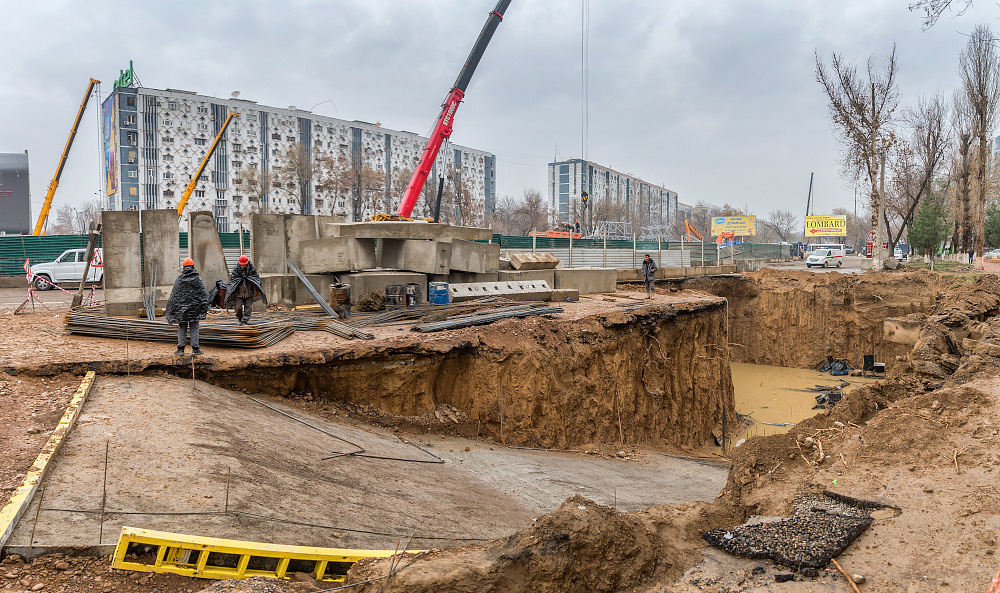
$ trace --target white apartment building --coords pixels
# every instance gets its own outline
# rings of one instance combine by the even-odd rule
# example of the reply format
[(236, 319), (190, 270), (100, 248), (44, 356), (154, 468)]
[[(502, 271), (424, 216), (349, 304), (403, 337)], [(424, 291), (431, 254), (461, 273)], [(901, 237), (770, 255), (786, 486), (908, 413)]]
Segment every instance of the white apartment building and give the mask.
[[(266, 107), (242, 98), (219, 99), (178, 89), (116, 88), (103, 104), (104, 172), (106, 207), (111, 210), (166, 208), (175, 207), (231, 109), (236, 114), (194, 190), (184, 211), (214, 211), (219, 232), (232, 232), (240, 222), (248, 223), (251, 212), (299, 213), (301, 192), (309, 196), (305, 204), (306, 213), (344, 215), (349, 220), (366, 220), (375, 212), (373, 207), (356, 208), (349, 191), (316, 191), (317, 174), (307, 188), (274, 185), (260, 204), (252, 203), (237, 181), (240, 170), (252, 166), (263, 172), (274, 171), (285, 151), (296, 141), (304, 146), (313, 162), (322, 154), (347, 157), (355, 168), (364, 166), (384, 173), (385, 187), (378, 205), (393, 214), (405, 185), (399, 187), (404, 172), (414, 170), (427, 139), (411, 132), (386, 129), (381, 125), (322, 116), (303, 109)], [(428, 182), (436, 193), (438, 172), (442, 166), (470, 188), (473, 200), (481, 202), (485, 214), (492, 212), (495, 196), (496, 157), (491, 153), (449, 143), (443, 147)], [(428, 212), (428, 205), (417, 203), (422, 212)]]
[(678, 194), (666, 188), (592, 162), (579, 159), (571, 159), (566, 161), (553, 162), (548, 164), (548, 184), (549, 206), (558, 222), (571, 222), (572, 202), (579, 202), (583, 191), (588, 192), (588, 208), (594, 208), (598, 203), (607, 200), (624, 205), (632, 218), (642, 226), (670, 225), (678, 218)]

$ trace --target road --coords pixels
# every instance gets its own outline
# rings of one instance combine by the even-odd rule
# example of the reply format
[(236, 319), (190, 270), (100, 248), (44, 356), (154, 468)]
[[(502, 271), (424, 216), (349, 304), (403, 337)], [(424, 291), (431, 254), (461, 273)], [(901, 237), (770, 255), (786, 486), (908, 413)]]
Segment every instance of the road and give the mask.
[[(864, 271), (861, 266), (865, 258), (851, 255), (853, 256), (843, 256), (843, 265), (839, 268), (825, 268), (817, 267), (807, 268), (811, 271), (822, 272), (859, 273)], [(764, 267), (787, 270), (788, 269), (798, 269), (807, 270), (805, 260), (795, 260), (791, 262), (780, 262), (764, 264)]]

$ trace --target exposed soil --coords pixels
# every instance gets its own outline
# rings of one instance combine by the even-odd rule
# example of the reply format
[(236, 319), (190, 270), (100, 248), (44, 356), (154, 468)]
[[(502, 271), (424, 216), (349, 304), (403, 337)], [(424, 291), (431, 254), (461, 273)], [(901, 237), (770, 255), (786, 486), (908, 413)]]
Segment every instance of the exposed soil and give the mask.
[(47, 593), (127, 593), (159, 591), (177, 593), (184, 593), (202, 590), (207, 582), (203, 580), (166, 574), (158, 575), (110, 569), (110, 558), (59, 554), (50, 554), (26, 562), (18, 556), (7, 556), (0, 565), (0, 573), (3, 577), (4, 589), (20, 591), (43, 591)]

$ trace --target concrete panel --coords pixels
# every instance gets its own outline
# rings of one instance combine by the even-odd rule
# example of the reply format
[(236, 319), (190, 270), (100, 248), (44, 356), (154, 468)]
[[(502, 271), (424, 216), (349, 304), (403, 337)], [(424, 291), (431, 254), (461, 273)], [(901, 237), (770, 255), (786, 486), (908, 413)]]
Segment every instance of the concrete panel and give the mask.
[(542, 281), (507, 281), (501, 282), (457, 283), (449, 285), (450, 298), (452, 303), (473, 300), (489, 296), (501, 296), (515, 300), (524, 301), (546, 301), (550, 299), (553, 289), (546, 283)]
[(553, 269), (546, 270), (520, 270), (498, 271), (498, 281), (545, 281), (550, 287), (555, 285), (554, 281), (555, 273)]
[(144, 286), (151, 287), (154, 268), (156, 272), (155, 301), (157, 307), (165, 307), (174, 282), (180, 272), (179, 227), (176, 209), (140, 210), (140, 219), (142, 240), (143, 278)]
[(702, 266), (693, 266), (684, 269), (686, 278), (687, 277), (703, 276), (707, 275), (707, 268)]
[(357, 271), (375, 268), (377, 264), (376, 257), (375, 241), (371, 239), (358, 239), (343, 237), (329, 237), (299, 242), (298, 247), (301, 270), (306, 273), (325, 274), (348, 271)]
[(553, 290), (549, 300), (554, 303), (558, 303), (570, 301), (578, 301), (580, 296), (579, 290), (573, 289), (556, 289)]
[(467, 227), (421, 222), (405, 222), (384, 221), (380, 222), (372, 222), (333, 224), (329, 225), (330, 236), (383, 239), (421, 239), (425, 240), (438, 239), (457, 239), (471, 241), (489, 241), (492, 237), (492, 230), (485, 228)]
[(427, 278), (426, 274), (401, 271), (369, 271), (355, 273), (339, 274), (340, 281), (351, 285), (351, 303), (357, 303), (360, 298), (377, 290), (384, 291), (387, 285), (402, 285), (413, 283), (420, 285), (421, 289), (421, 303), (427, 303)]
[(287, 253), (285, 223), (285, 216), (280, 214), (263, 214), (257, 213), (251, 215), (251, 242), (250, 257), (253, 261), (256, 268), (260, 274), (283, 274), (287, 273), (283, 259), (285, 258)]
[(452, 243), (452, 247), (450, 264), (451, 270), (477, 273), (496, 272), (499, 268), (499, 262), (500, 248), (499, 244), (481, 243), (456, 239)]
[(555, 255), (545, 252), (513, 252), (510, 256), (510, 264), (516, 270), (524, 270), (555, 269), (561, 262)]
[(450, 241), (439, 241), (396, 239), (383, 239), (378, 241), (378, 259), (380, 267), (430, 274), (447, 274), (450, 270), (451, 265), (452, 245)]
[(204, 282), (207, 290), (211, 291), (217, 281), (229, 282), (230, 270), (228, 269), (213, 213), (208, 211), (188, 212), (188, 252)]
[[(328, 298), (330, 285), (336, 282), (336, 277), (332, 274), (306, 274), (307, 279), (320, 295), (324, 299)], [(296, 281), (294, 301), (295, 306), (316, 303), (312, 296), (296, 277)]]
[(142, 305), (141, 292), (142, 279), (141, 275), (140, 220), (138, 211), (103, 211), (102, 216), (102, 240), (104, 263), (105, 300), (107, 314), (113, 316), (136, 315)]
[(293, 274), (260, 274), (262, 287), (269, 304), (281, 304), (290, 306), (295, 305), (298, 278)]
[(428, 274), (427, 278), (428, 282), (466, 283), (475, 282), (495, 282), (499, 281), (499, 272), (476, 273), (452, 271), (448, 274)]
[(883, 323), (884, 337), (887, 341), (907, 345), (915, 345), (918, 340), (921, 328), (923, 324), (921, 320), (912, 320), (904, 318), (886, 318)]
[(330, 224), (336, 222), (340, 217), (317, 215), (286, 214), (284, 224), (286, 257), (301, 268), (302, 256), (300, 252), (300, 242), (308, 241), (330, 236), (329, 231)]
[(611, 293), (616, 291), (617, 270), (613, 268), (568, 268), (568, 269), (555, 269), (555, 289), (577, 289), (580, 294)]

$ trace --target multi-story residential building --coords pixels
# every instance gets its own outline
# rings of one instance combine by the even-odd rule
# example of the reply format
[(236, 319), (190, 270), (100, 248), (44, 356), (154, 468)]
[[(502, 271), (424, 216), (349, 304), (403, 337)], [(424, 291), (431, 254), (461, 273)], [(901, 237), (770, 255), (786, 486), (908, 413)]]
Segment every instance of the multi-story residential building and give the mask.
[(549, 205), (554, 219), (560, 222), (571, 222), (575, 203), (579, 203), (583, 191), (589, 194), (587, 208), (590, 212), (611, 210), (601, 205), (618, 205), (616, 216), (640, 226), (667, 226), (677, 218), (678, 200), (677, 193), (662, 186), (649, 183), (631, 175), (625, 174), (592, 162), (579, 159), (572, 159), (548, 164)]
[[(116, 88), (103, 104), (105, 206), (113, 210), (175, 207), (230, 111), (237, 113), (201, 176), (184, 210), (214, 210), (219, 231), (231, 231), (252, 212), (337, 214), (364, 221), (378, 210), (394, 212), (405, 185), (406, 172), (414, 170), (427, 139), (411, 132), (391, 130), (375, 124), (318, 115), (302, 109), (269, 107), (235, 97), (223, 100), (177, 89)], [(299, 143), (313, 164), (323, 155), (346, 159), (352, 168), (382, 172), (384, 184), (362, 208), (353, 201), (351, 189), (316, 189), (322, 175), (319, 166), (305, 188), (277, 181), (259, 201), (251, 201), (239, 171), (251, 167), (266, 174), (280, 169), (290, 146)], [(440, 153), (427, 185), (436, 179), (441, 168), (454, 174), (448, 183), (468, 190), (474, 204), (481, 204), (483, 213), (491, 213), (494, 205), (496, 158), (491, 153), (449, 143)]]

